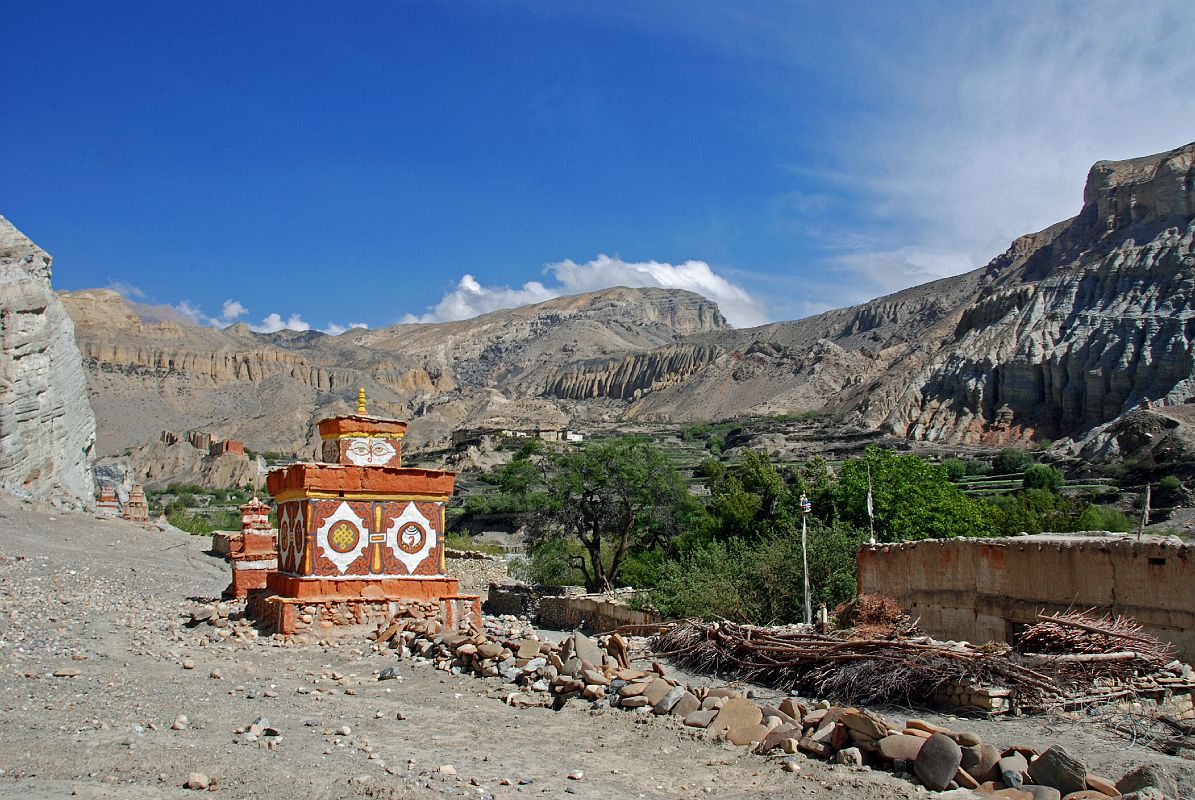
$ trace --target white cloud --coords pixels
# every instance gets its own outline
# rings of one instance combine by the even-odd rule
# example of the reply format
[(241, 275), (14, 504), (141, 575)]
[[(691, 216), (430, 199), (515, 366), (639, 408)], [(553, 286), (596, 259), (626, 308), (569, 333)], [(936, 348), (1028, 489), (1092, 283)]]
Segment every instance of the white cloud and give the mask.
[(678, 264), (654, 261), (629, 262), (603, 254), (583, 265), (570, 260), (549, 264), (544, 271), (555, 277), (555, 285), (548, 286), (538, 281), (528, 281), (519, 288), (501, 286), (484, 286), (469, 274), (464, 275), (453, 290), (445, 294), (429, 312), (419, 316), (408, 314), (402, 321), (406, 323), (451, 321), (470, 318), (496, 310), (541, 302), (563, 295), (578, 294), (616, 286), (672, 288), (692, 291), (716, 302), (729, 323), (741, 327), (758, 325), (768, 321), (765, 306), (745, 290), (718, 274), (704, 261), (691, 260)]
[[(228, 299), (223, 302), (220, 316), (212, 317), (205, 314), (202, 310), (185, 299), (173, 307), (187, 318), (200, 325), (222, 328), (229, 326), (249, 313), (249, 309), (236, 299)], [(285, 330), (300, 332), (311, 330), (312, 326), (301, 318), (301, 314), (293, 313), (285, 318), (276, 311), (264, 316), (260, 323), (248, 325), (252, 331), (260, 333), (273, 333)], [(330, 335), (338, 335), (354, 328), (368, 328), (364, 322), (353, 322), (346, 326), (331, 322), (321, 332)]]
[(126, 282), (113, 280), (109, 282), (106, 288), (114, 291), (131, 300), (144, 300), (146, 296), (145, 292), (137, 286)]
[(248, 313), (248, 309), (236, 300), (228, 299), (223, 302), (221, 319), (231, 321), (243, 316)]
[(1095, 161), (1147, 155), (1187, 144), (1195, 136), (1195, 16), (1184, 3), (1152, 2), (1141, 4), (1036, 3), (1017, 6), (1017, 13), (953, 14), (926, 20), (924, 47), (917, 56), (900, 47), (872, 50), (867, 65), (875, 78), (879, 109), (869, 109), (870, 119), (850, 119), (842, 140), (840, 188), (865, 215), (861, 221), (873, 243), (832, 262), (864, 274), (888, 291), (983, 265), (1016, 238), (1079, 213), (1086, 172)]
[(516, 290), (509, 287), (488, 287), (481, 285), (471, 274), (465, 274), (460, 279), (455, 289), (445, 294), (429, 312), (419, 316), (408, 314), (402, 319), (402, 323), (424, 323), (463, 320), (504, 308), (509, 308), (541, 302), (559, 296), (561, 292), (548, 289), (541, 282), (531, 281)]
[(294, 313), (284, 320), (279, 313), (274, 312), (267, 315), (259, 325), (249, 325), (251, 330), (260, 333), (272, 333), (284, 330), (301, 332), (310, 330), (311, 326), (303, 320), (299, 314)]
[(331, 336), (337, 336), (353, 329), (368, 329), (368, 325), (360, 322), (351, 322), (347, 327), (334, 323), (329, 323), (327, 327), (320, 331)]

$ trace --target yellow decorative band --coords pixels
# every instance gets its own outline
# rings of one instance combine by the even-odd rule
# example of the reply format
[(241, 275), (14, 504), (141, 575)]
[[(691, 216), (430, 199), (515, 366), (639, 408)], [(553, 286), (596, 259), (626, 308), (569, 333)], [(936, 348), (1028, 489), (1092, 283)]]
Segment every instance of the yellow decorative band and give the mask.
[(347, 439), (350, 438), (381, 438), (400, 439), (404, 438), (404, 433), (353, 432), (352, 432), (350, 433), (344, 433), (328, 435), (321, 435), (321, 440)]
[(274, 497), (276, 504), (298, 499), (337, 499), (366, 501), (371, 500), (406, 500), (446, 502), (452, 494), (401, 494), (362, 492), (330, 492), (299, 489), (293, 489), (282, 492)]

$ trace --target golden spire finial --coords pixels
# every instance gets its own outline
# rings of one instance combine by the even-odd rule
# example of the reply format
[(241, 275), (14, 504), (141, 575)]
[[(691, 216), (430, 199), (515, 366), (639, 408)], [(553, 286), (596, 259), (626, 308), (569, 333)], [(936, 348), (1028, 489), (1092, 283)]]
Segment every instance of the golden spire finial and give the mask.
[(357, 409), (356, 413), (360, 415), (367, 415), (366, 406), (366, 396), (364, 387), (360, 387), (359, 390), (357, 400)]

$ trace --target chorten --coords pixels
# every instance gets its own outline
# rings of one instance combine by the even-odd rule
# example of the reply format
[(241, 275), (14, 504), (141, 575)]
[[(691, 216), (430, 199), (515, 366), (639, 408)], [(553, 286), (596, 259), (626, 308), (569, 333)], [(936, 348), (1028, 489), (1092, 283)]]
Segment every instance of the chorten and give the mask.
[(324, 419), (319, 425), (324, 462), (293, 464), (270, 471), (266, 487), (276, 502), (278, 518), (278, 568), (267, 576), (266, 589), (250, 593), (249, 612), (282, 633), (296, 632), (317, 625), (386, 621), (402, 600), (439, 600), (446, 619), (480, 611), (477, 598), (458, 595), (458, 580), (446, 576), (444, 556), (445, 504), (454, 491), (455, 472), (400, 467), (401, 447), (407, 423), (367, 414), (364, 388), (359, 390), (356, 413)]

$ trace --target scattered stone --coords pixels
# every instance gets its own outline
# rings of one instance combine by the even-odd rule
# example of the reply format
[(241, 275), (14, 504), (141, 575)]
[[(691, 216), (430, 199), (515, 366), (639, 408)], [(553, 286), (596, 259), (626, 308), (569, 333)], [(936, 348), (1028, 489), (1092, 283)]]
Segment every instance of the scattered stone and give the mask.
[(583, 770), (575, 770), (568, 773), (567, 778), (570, 780), (578, 781), (583, 779), (584, 775)]
[(942, 733), (936, 733), (925, 741), (917, 755), (914, 765), (914, 772), (926, 787), (933, 791), (944, 791), (952, 781), (961, 764), (962, 752), (957, 742)]
[(1087, 787), (1092, 790), (1102, 793), (1111, 797), (1115, 797), (1122, 793), (1115, 783), (1106, 778), (1089, 772), (1086, 777)]
[(398, 669), (394, 666), (387, 666), (379, 672), (378, 679), (380, 681), (394, 680), (399, 677)]
[(835, 753), (834, 759), (834, 763), (849, 767), (863, 767), (863, 759), (862, 752), (856, 747), (849, 747)]
[(995, 768), (1001, 757), (1000, 751), (989, 743), (963, 747), (963, 758), (961, 766), (965, 770), (979, 782), (995, 780), (1000, 777)]
[(692, 712), (684, 718), (683, 723), (685, 726), (697, 728), (706, 728), (710, 726), (718, 712), (716, 709), (703, 709)]
[(867, 738), (877, 742), (889, 734), (888, 726), (880, 719), (874, 715), (864, 711), (849, 710), (841, 716), (841, 720), (847, 727)]
[(1021, 787), (1021, 793), (1027, 793), (1035, 800), (1061, 800), (1062, 794), (1056, 787), (1037, 784), (1026, 784)]
[(80, 674), (78, 669), (70, 668), (62, 668), (53, 672), (53, 677), (74, 677)]
[(653, 704), (653, 712), (658, 715), (668, 714), (672, 709), (686, 693), (684, 686), (674, 686), (661, 698), (657, 702)]
[(338, 728), (336, 732), (338, 736), (346, 737), (350, 735), (352, 731), (350, 726), (346, 725), (343, 725)]
[(186, 729), (189, 723), (189, 721), (186, 715), (180, 714), (176, 718), (172, 724), (170, 729), (177, 731)]
[(207, 790), (210, 786), (210, 781), (209, 776), (200, 772), (190, 772), (184, 785), (186, 789), (197, 790)]
[(183, 670), (193, 670), (195, 666), (194, 662), (190, 659), (183, 661), (182, 666)]
[(1053, 787), (1064, 794), (1086, 790), (1086, 767), (1070, 755), (1064, 747), (1057, 745), (1049, 748), (1029, 765), (1028, 774), (1035, 784)]
[(675, 705), (671, 709), (671, 714), (684, 718), (698, 711), (701, 707), (701, 703), (693, 693), (686, 691)]
[(894, 760), (914, 761), (926, 740), (915, 736), (900, 734), (894, 734), (879, 740), (878, 745), (881, 754), (885, 759)]
[(457, 771), (454, 765), (446, 764), (440, 766), (437, 770), (439, 774), (446, 776), (457, 776)]
[(1028, 769), (1028, 761), (1020, 752), (1013, 752), (1008, 755), (1002, 757), (999, 761), (996, 768), (1000, 775), (1002, 782), (1011, 788), (1019, 789), (1024, 781), (1024, 776)]

